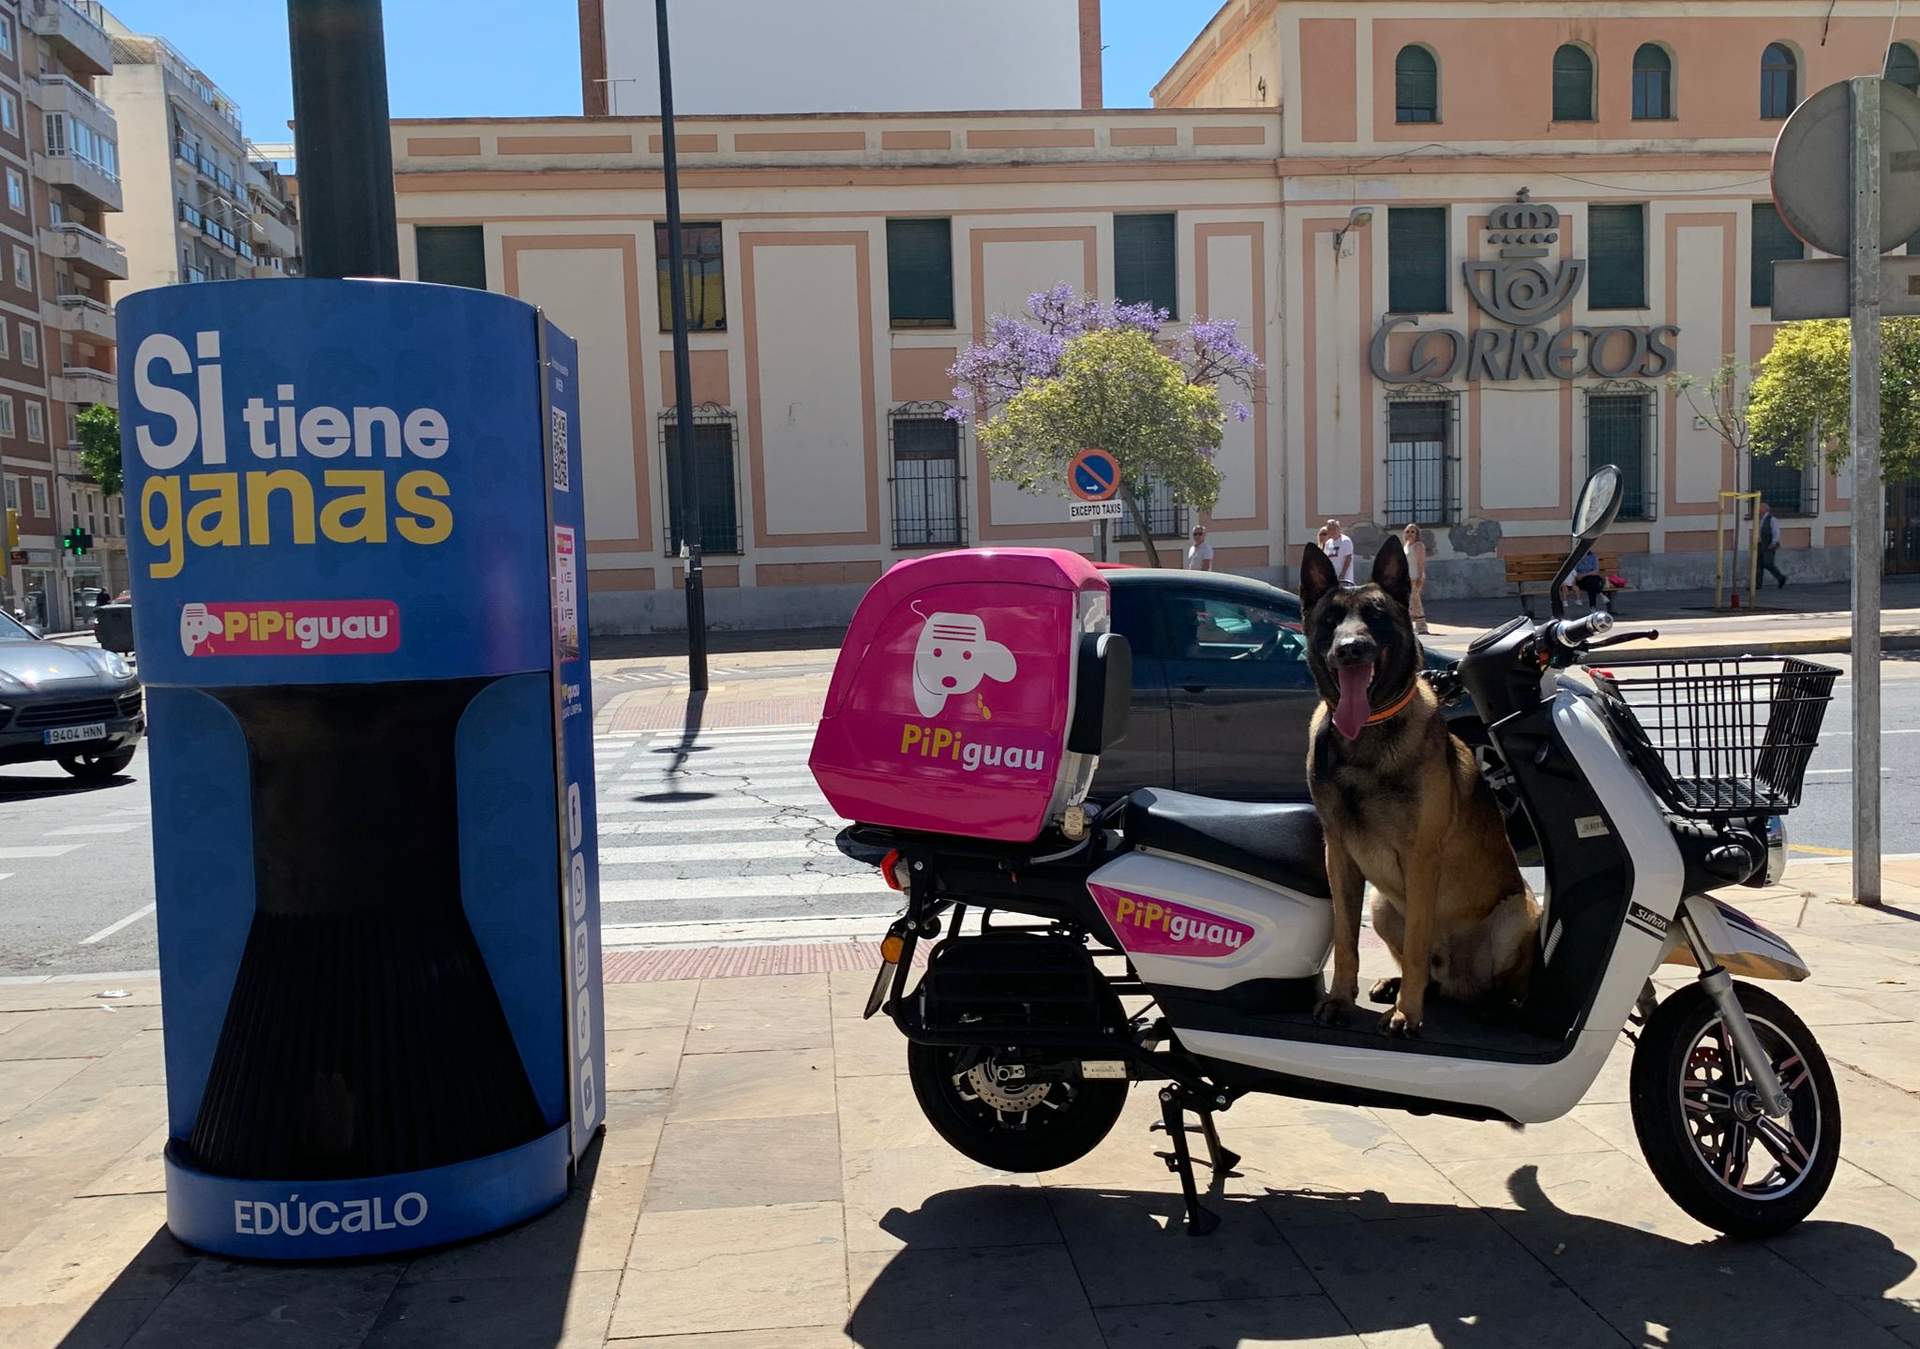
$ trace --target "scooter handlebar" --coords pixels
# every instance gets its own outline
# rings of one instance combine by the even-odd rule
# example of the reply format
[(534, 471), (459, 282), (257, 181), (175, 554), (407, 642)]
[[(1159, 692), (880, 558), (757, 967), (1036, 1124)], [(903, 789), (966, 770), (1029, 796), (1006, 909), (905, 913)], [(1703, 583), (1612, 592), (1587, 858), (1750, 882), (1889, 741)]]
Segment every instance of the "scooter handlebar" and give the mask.
[(1579, 620), (1556, 620), (1548, 625), (1548, 639), (1561, 650), (1572, 652), (1581, 650), (1590, 639), (1603, 636), (1611, 630), (1615, 621), (1611, 614), (1603, 611), (1596, 611)]

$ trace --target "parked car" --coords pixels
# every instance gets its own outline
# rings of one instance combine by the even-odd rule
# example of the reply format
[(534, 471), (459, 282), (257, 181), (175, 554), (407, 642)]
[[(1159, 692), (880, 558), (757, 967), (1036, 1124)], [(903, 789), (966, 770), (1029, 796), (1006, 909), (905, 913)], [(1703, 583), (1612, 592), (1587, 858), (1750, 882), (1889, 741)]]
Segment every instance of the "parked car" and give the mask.
[[(1101, 757), (1091, 795), (1108, 798), (1139, 787), (1156, 786), (1235, 800), (1307, 800), (1305, 769), (1308, 724), (1319, 696), (1307, 664), (1299, 597), (1266, 582), (1225, 574), (1173, 569), (1109, 568), (1104, 571), (1111, 593), (1111, 629), (1127, 637), (1133, 658), (1133, 694), (1125, 739)], [(1445, 669), (1458, 655), (1427, 649), (1431, 668)]]
[(137, 678), (123, 656), (105, 650), (47, 640), (0, 612), (0, 765), (36, 761), (54, 761), (78, 779), (100, 781), (124, 769), (132, 760), (145, 727), (142, 690)]

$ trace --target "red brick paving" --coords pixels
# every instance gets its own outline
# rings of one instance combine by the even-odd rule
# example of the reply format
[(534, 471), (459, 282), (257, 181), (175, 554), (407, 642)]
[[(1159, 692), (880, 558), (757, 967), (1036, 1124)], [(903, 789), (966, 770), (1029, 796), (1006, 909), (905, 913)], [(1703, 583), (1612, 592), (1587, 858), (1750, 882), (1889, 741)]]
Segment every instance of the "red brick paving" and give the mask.
[[(808, 724), (818, 722), (824, 699), (824, 692), (748, 699), (731, 698), (708, 703), (698, 709), (697, 722), (702, 728)], [(680, 696), (656, 702), (631, 697), (613, 710), (609, 724), (599, 729), (611, 732), (681, 730), (687, 723), (687, 698)]]
[[(609, 951), (603, 954), (603, 982), (616, 983), (814, 973), (842, 970), (877, 970), (881, 956), (877, 939), (783, 944), (659, 948)], [(927, 946), (922, 943), (916, 951), (916, 964), (924, 963)]]

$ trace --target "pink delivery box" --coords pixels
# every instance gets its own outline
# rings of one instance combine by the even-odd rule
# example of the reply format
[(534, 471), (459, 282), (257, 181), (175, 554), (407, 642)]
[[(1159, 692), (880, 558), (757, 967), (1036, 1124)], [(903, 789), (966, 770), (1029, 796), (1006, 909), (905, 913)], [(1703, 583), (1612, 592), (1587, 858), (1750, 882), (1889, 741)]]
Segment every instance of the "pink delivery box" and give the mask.
[(863, 824), (1011, 842), (1033, 841), (1057, 813), (1084, 796), (1096, 759), (1067, 750), (1083, 636), (1108, 630), (1108, 588), (1098, 569), (1077, 553), (1046, 549), (984, 549), (942, 553), (899, 563), (874, 584), (857, 608), (838, 658), (810, 759), (813, 774), (836, 813)]

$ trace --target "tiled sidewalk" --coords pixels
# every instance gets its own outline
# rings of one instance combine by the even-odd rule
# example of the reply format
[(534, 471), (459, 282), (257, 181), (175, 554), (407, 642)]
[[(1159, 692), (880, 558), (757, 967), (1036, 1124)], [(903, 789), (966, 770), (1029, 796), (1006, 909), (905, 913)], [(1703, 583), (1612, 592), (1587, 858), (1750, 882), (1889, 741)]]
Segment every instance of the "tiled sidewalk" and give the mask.
[(1920, 863), (1889, 862), (1889, 913), (1838, 906), (1845, 866), (1797, 865), (1794, 888), (1742, 894), (1743, 907), (1787, 931), (1817, 971), (1815, 982), (1783, 990), (1839, 1066), (1848, 1160), (1814, 1221), (1764, 1246), (1720, 1242), (1673, 1208), (1648, 1175), (1632, 1139), (1624, 1049), (1569, 1118), (1524, 1130), (1264, 1098), (1245, 1099), (1221, 1119), (1226, 1142), (1247, 1158), (1214, 1205), (1225, 1221), (1213, 1237), (1192, 1240), (1178, 1227), (1178, 1187), (1156, 1156), (1154, 1095), (1141, 1086), (1110, 1140), (1076, 1166), (1034, 1178), (983, 1171), (944, 1146), (916, 1108), (896, 1030), (856, 1016), (871, 978), (866, 970), (608, 983), (610, 1124), (572, 1201), (504, 1236), (409, 1259), (294, 1269), (198, 1257), (165, 1234), (158, 1157), (164, 1135), (159, 1010), (151, 979), (0, 985), (0, 1346), (644, 1345), (654, 1349), (933, 1349), (990, 1345), (1186, 1349), (1281, 1345), (1618, 1346), (1920, 1345)]

